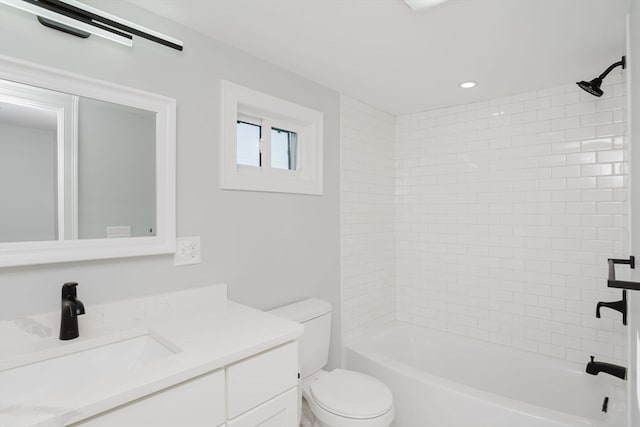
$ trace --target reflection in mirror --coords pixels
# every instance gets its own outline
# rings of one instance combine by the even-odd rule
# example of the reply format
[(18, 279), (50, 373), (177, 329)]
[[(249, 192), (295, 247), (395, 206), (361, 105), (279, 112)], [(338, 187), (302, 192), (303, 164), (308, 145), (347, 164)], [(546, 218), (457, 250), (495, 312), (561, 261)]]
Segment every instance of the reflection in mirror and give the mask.
[(81, 97), (79, 101), (78, 114), (78, 238), (85, 239), (125, 237), (154, 236), (156, 228), (155, 221), (155, 187), (155, 139), (156, 113), (130, 107)]
[(0, 102), (0, 194), (2, 198), (2, 208), (0, 212), (0, 242), (58, 240), (57, 198), (57, 152), (57, 114), (52, 110), (33, 108), (6, 102)]
[(0, 212), (0, 242), (16, 242), (156, 236), (156, 112), (0, 80), (0, 196), (4, 205)]

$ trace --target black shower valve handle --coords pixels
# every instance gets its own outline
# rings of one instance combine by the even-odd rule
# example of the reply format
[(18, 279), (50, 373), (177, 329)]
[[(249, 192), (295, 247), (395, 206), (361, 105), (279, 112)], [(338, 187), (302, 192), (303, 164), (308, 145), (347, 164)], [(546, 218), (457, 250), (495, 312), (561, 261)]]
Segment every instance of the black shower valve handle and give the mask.
[(630, 255), (629, 259), (624, 259), (608, 258), (608, 266), (609, 270), (608, 275), (608, 281), (616, 281), (615, 270), (615, 265), (620, 264), (629, 265), (631, 269), (635, 269), (635, 257)]
[[(640, 291), (640, 282), (624, 281), (620, 280), (616, 280), (615, 273), (615, 264), (625, 264), (630, 266), (630, 268), (635, 269), (635, 256), (631, 256), (627, 259), (616, 259), (614, 258), (608, 259), (609, 275), (608, 273), (607, 287), (612, 288)], [(624, 294), (623, 297), (624, 300)]]
[(622, 319), (623, 325), (627, 325), (627, 315), (628, 307), (626, 289), (623, 289), (622, 294), (622, 299), (618, 301), (606, 302), (601, 301), (597, 303), (596, 310), (596, 318), (600, 318), (601, 316), (600, 312), (603, 307), (617, 311), (622, 314)]
[(630, 259), (620, 259), (612, 258), (608, 259), (609, 264), (610, 263), (617, 264), (625, 264), (630, 265), (630, 269), (635, 269), (635, 255), (634, 257), (633, 255), (628, 258)]

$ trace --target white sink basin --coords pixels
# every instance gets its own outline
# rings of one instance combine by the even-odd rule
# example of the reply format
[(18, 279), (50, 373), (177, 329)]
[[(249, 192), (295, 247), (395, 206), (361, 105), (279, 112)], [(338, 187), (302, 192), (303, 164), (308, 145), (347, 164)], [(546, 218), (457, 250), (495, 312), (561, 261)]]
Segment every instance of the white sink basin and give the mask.
[(54, 395), (80, 389), (95, 382), (115, 375), (130, 374), (149, 363), (166, 358), (176, 352), (149, 334), (132, 337), (66, 354), (60, 355), (6, 370), (0, 371), (0, 409), (21, 406), (21, 404)]

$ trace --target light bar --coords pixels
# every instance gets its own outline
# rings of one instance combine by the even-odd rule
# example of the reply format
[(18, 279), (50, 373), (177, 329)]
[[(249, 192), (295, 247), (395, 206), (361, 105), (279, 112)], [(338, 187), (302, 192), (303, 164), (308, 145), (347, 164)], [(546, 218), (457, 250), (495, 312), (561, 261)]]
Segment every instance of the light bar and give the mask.
[(60, 0), (61, 2), (93, 14), (100, 16), (104, 18), (121, 24), (131, 29), (136, 30), (154, 37), (164, 40), (182, 48), (183, 48), (183, 42), (179, 40), (163, 34), (126, 20), (115, 16), (92, 7), (75, 0)]
[(84, 4), (75, 0), (0, 0), (0, 2), (31, 13), (54, 22), (54, 24), (41, 22), (45, 25), (65, 32), (75, 34), (68, 29), (55, 27), (55, 23), (102, 37), (125, 45), (132, 46), (132, 34), (177, 50), (183, 51), (183, 42), (173, 38)]
[(83, 22), (32, 4), (21, 0), (0, 0), (0, 3), (16, 8), (67, 26), (122, 44), (128, 46), (132, 46), (133, 44), (131, 35), (129, 38), (117, 34), (111, 31), (105, 30)]

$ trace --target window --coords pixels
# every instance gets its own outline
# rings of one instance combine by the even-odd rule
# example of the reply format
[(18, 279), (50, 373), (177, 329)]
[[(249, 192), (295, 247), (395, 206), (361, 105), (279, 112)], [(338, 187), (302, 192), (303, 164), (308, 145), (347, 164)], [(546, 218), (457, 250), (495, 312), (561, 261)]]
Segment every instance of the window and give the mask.
[(283, 129), (273, 128), (271, 130), (271, 167), (273, 168), (291, 170), (296, 170), (297, 160), (297, 133)]
[(236, 148), (237, 153), (236, 160), (236, 165), (243, 166), (262, 167), (262, 149), (270, 145), (271, 157), (270, 168), (289, 170), (296, 171), (298, 162), (298, 134), (294, 131), (272, 127), (269, 141), (263, 140), (262, 133), (263, 126), (268, 127), (270, 125), (263, 120), (242, 115), (238, 115), (237, 123)]
[(237, 85), (222, 81), (223, 123), (221, 167), (222, 172), (221, 185), (222, 189), (265, 191), (310, 194), (322, 194), (322, 130), (323, 118), (322, 113)]
[(260, 143), (262, 130), (261, 125), (246, 121), (241, 120), (237, 120), (237, 154), (236, 161), (237, 165), (242, 165), (260, 167), (261, 163)]

